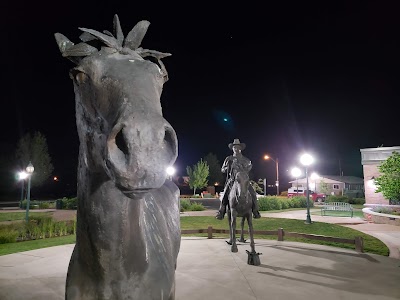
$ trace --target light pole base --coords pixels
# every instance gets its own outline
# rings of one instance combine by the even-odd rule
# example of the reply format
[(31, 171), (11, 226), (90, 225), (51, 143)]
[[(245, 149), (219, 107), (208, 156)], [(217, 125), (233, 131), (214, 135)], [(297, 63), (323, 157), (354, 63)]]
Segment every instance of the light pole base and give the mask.
[(312, 224), (313, 222), (312, 223), (311, 218), (309, 214), (307, 214), (306, 219), (304, 223), (307, 224)]

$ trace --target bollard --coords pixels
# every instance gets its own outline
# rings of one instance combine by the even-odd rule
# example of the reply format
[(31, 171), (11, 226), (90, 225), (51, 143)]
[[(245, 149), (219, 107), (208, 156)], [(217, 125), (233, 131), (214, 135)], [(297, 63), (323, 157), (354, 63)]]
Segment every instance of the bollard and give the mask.
[(207, 232), (208, 234), (208, 239), (212, 239), (213, 235), (212, 237), (212, 226), (208, 226)]
[(278, 241), (282, 241), (284, 240), (283, 236), (284, 238), (284, 233), (283, 228), (279, 228), (278, 231)]
[(358, 236), (359, 237), (355, 237), (355, 250), (360, 253), (363, 253), (364, 252), (363, 245), (363, 238)]

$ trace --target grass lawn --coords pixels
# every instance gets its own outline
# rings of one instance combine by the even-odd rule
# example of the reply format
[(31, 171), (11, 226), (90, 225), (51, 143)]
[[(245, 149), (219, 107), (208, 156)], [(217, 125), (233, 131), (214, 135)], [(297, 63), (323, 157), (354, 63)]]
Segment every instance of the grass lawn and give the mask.
[[(389, 250), (385, 244), (376, 238), (353, 229), (334, 224), (315, 222), (310, 225), (306, 225), (303, 220), (286, 219), (278, 218), (263, 218), (259, 219), (255, 219), (253, 223), (255, 230), (276, 230), (283, 227), (284, 231), (330, 236), (353, 239), (357, 236), (363, 237), (364, 241), (364, 252), (368, 253), (372, 253), (385, 256), (389, 256)], [(201, 217), (194, 216), (190, 217), (181, 217), (181, 229), (207, 229), (208, 226), (218, 229), (229, 229), (227, 218), (221, 221), (216, 219), (213, 217)], [(333, 246), (350, 249), (354, 249), (354, 245), (349, 244), (335, 243), (326, 241), (312, 240), (300, 238), (285, 237), (285, 240), (324, 245)], [(266, 235), (268, 236), (254, 236), (258, 238), (272, 239), (276, 240), (277, 236)], [(215, 236), (228, 238), (228, 235), (220, 234), (215, 234)], [(207, 236), (207, 233), (203, 234), (196, 234), (199, 236)], [(244, 229), (247, 229), (246, 224)]]
[[(364, 251), (368, 253), (372, 253), (385, 256), (389, 256), (389, 250), (385, 244), (376, 238), (353, 229), (338, 225), (320, 222), (315, 222), (310, 225), (304, 224), (304, 220), (273, 218), (263, 218), (253, 220), (255, 230), (276, 230), (282, 227), (285, 231), (329, 236), (353, 239), (356, 235), (364, 238)], [(14, 253), (42, 248), (75, 243), (75, 235), (68, 236), (21, 242), (14, 243), (0, 244), (0, 255), (4, 255)], [(227, 218), (221, 221), (212, 216), (194, 216), (190, 217), (181, 217), (181, 229), (207, 229), (208, 226), (218, 229), (229, 229)], [(292, 241), (333, 246), (351, 249), (354, 249), (354, 245), (337, 243), (299, 238), (285, 237), (285, 240)], [(23, 220), (25, 216), (25, 212), (17, 213), (0, 213), (1, 218), (3, 214), (7, 216), (4, 220)], [(272, 239), (276, 240), (277, 236), (269, 236), (255, 236), (258, 238)], [(216, 237), (221, 237), (228, 238), (227, 234), (215, 234)], [(192, 234), (198, 236), (207, 236), (206, 232), (205, 234)], [(43, 215), (49, 213), (42, 213), (38, 212), (33, 214)], [(314, 213), (320, 215), (320, 210)]]
[[(26, 212), (24, 211), (22, 212), (8, 212), (0, 213), (0, 222), (7, 221), (25, 220)], [(31, 212), (30, 210), (29, 215), (29, 217), (44, 216), (51, 216), (51, 212)]]

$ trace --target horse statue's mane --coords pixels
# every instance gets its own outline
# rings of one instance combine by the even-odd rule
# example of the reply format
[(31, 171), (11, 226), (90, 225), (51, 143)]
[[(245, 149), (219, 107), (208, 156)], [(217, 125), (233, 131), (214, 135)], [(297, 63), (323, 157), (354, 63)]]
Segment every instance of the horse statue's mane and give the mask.
[(55, 38), (63, 57), (67, 58), (76, 64), (80, 62), (83, 57), (89, 56), (99, 51), (100, 50), (90, 44), (91, 41), (96, 40), (101, 42), (105, 45), (116, 50), (122, 54), (130, 54), (133, 50), (143, 58), (151, 56), (156, 59), (166, 77), (168, 76), (165, 66), (161, 60), (161, 59), (172, 55), (169, 53), (165, 53), (154, 50), (145, 49), (140, 47), (143, 39), (148, 29), (150, 22), (146, 20), (139, 21), (128, 34), (125, 38), (120, 23), (118, 15), (114, 15), (113, 26), (114, 30), (113, 34), (107, 30), (102, 33), (98, 31), (81, 27), (78, 28), (83, 32), (79, 37), (82, 42), (75, 44), (62, 34), (60, 33), (55, 33)]

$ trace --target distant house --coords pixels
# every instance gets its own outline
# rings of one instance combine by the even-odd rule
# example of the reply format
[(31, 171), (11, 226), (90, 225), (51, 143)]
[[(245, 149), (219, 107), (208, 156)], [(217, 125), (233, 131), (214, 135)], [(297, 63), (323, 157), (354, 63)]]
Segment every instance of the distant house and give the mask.
[(394, 147), (382, 147), (374, 148), (360, 149), (361, 155), (361, 162), (363, 166), (364, 179), (365, 185), (365, 198), (366, 202), (365, 205), (369, 206), (378, 205), (391, 205), (389, 199), (385, 199), (382, 193), (375, 193), (376, 188), (375, 184), (374, 179), (382, 175), (381, 174), (378, 168), (381, 163), (391, 156), (394, 151), (400, 153), (400, 149), (399, 145)]
[[(346, 195), (352, 198), (357, 197), (364, 197), (364, 179), (359, 177), (351, 176), (320, 175), (317, 179), (313, 179), (309, 178), (309, 189), (319, 193), (325, 192), (328, 195)], [(307, 184), (306, 176), (305, 178), (300, 178), (297, 180), (288, 182), (294, 187), (300, 186), (305, 188)], [(323, 191), (323, 186), (326, 185), (326, 191)]]

